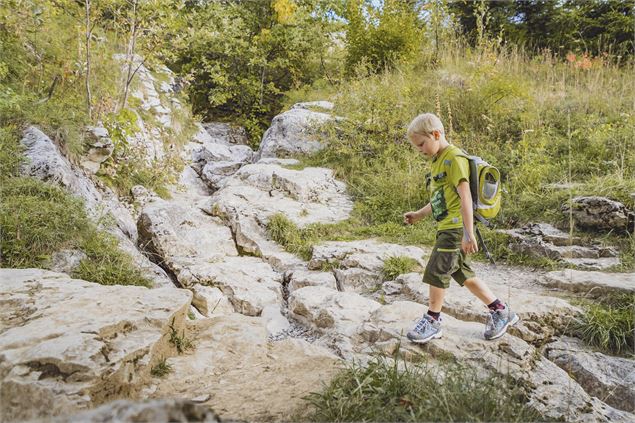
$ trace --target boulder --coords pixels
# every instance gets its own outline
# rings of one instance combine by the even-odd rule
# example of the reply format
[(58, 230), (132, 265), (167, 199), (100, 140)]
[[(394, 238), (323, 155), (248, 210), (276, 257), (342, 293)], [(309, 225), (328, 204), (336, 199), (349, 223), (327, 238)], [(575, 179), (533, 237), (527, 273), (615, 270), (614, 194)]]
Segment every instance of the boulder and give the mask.
[(228, 145), (249, 145), (249, 139), (246, 130), (241, 127), (234, 126), (230, 124), (218, 122), (209, 122), (201, 124), (202, 125), (211, 138), (211, 142)]
[(0, 269), (0, 345), (0, 421), (11, 421), (67, 414), (91, 407), (107, 401), (123, 397), (134, 397), (148, 380), (151, 368), (160, 358), (175, 352), (169, 341), (171, 330), (181, 332), (192, 295), (188, 291), (171, 288), (150, 289), (132, 286), (105, 286), (71, 278), (64, 274), (34, 269)]
[(567, 216), (572, 214), (575, 224), (582, 229), (597, 231), (614, 231), (625, 232), (629, 230), (629, 224), (632, 231), (633, 220), (635, 216), (633, 212), (627, 209), (625, 205), (619, 202), (604, 197), (594, 196), (581, 196), (573, 198), (571, 207), (567, 204), (562, 205), (562, 212)]
[(214, 315), (220, 315), (229, 314), (234, 312), (234, 308), (228, 299), (219, 288), (197, 284), (194, 284), (190, 289), (193, 293), (192, 305), (205, 317), (210, 317)]
[(635, 409), (635, 360), (627, 358), (608, 356), (599, 352), (590, 351), (582, 345), (581, 340), (566, 337), (547, 345), (547, 357), (575, 379), (585, 390), (588, 394), (596, 397), (616, 408), (633, 413)]
[(353, 268), (358, 268), (367, 270), (373, 272), (382, 272), (385, 260), (392, 257), (405, 257), (413, 259), (422, 267), (425, 267), (425, 262), (423, 258), (428, 253), (419, 247), (409, 246), (404, 246), (396, 244), (385, 243), (370, 239), (371, 240), (349, 241), (338, 241), (328, 242), (318, 245), (313, 248), (313, 253), (309, 265), (309, 269), (318, 269), (326, 267), (334, 267), (346, 269)]
[(57, 272), (63, 273), (70, 274), (80, 265), (81, 261), (87, 258), (86, 254), (80, 250), (74, 249), (70, 250), (63, 250), (56, 252), (52, 255), (51, 260), (50, 270)]
[(294, 107), (274, 118), (270, 127), (263, 136), (257, 156), (258, 159), (269, 157), (287, 157), (292, 155), (305, 154), (312, 154), (326, 147), (319, 139), (319, 127), (324, 124), (334, 119), (330, 114), (310, 110), (305, 107)]
[(210, 214), (221, 217), (231, 227), (238, 246), (245, 253), (262, 257), (279, 269), (287, 269), (299, 264), (298, 259), (285, 252), (277, 245), (269, 240), (266, 229), (269, 218), (275, 214), (282, 214), (300, 227), (315, 223), (332, 223), (347, 219), (352, 209), (352, 202), (346, 193), (344, 184), (334, 179), (331, 169), (307, 168), (300, 170), (287, 169), (277, 165), (259, 164), (251, 164), (245, 166), (223, 182), (223, 186), (210, 198), (205, 209)]
[(111, 156), (114, 150), (114, 143), (109, 137), (108, 131), (105, 127), (101, 126), (89, 126), (86, 131), (87, 139), (89, 145), (87, 154), (82, 159), (81, 163), (82, 167), (91, 173), (96, 174), (99, 170), (101, 164)]

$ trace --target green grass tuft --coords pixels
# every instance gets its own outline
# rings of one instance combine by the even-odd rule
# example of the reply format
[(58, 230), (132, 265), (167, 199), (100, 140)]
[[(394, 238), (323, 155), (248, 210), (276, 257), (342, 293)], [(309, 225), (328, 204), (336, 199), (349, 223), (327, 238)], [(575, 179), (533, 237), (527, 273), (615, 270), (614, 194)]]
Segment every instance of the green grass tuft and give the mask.
[(169, 342), (173, 344), (179, 354), (181, 354), (188, 350), (193, 349), (194, 346), (191, 340), (185, 336), (185, 330), (179, 336), (178, 332), (174, 326), (174, 318), (169, 326), (170, 332), (170, 337)]
[(423, 364), (410, 364), (403, 366), (397, 361), (390, 362), (382, 358), (376, 358), (365, 367), (354, 363), (341, 372), (322, 392), (310, 394), (308, 399), (312, 407), (304, 421), (332, 422), (435, 421), (443, 422), (456, 421), (474, 421), (481, 422), (496, 421), (519, 422), (540, 420), (541, 416), (527, 406), (522, 388), (502, 377), (494, 376), (484, 380), (478, 377), (475, 370), (451, 363), (445, 363), (434, 367)]
[(418, 262), (414, 259), (410, 257), (404, 256), (399, 256), (395, 257), (390, 257), (384, 261), (382, 273), (383, 280), (393, 280), (399, 275), (412, 272), (414, 271), (421, 270)]
[(614, 294), (601, 297), (597, 302), (583, 302), (584, 313), (581, 319), (574, 327), (574, 334), (581, 338), (584, 342), (605, 352), (613, 354), (635, 354), (635, 294)]
[(164, 358), (156, 364), (151, 370), (151, 375), (155, 377), (159, 377), (160, 378), (172, 372), (173, 370), (172, 366), (169, 364), (165, 358)]

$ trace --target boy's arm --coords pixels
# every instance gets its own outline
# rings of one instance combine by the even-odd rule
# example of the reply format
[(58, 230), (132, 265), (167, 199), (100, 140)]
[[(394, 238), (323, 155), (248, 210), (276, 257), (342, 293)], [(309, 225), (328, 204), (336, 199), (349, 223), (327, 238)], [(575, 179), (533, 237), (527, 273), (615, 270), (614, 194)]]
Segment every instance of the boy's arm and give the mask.
[(404, 214), (404, 224), (413, 224), (425, 217), (432, 214), (431, 203), (427, 203), (423, 208), (413, 212), (408, 212)]
[(463, 248), (466, 253), (473, 253), (478, 251), (478, 244), (475, 236), (474, 235), (473, 210), (473, 206), (469, 183), (465, 180), (461, 180), (457, 187), (457, 191), (460, 198), (460, 211), (463, 219), (464, 231), (464, 235), (462, 245)]
[(429, 202), (423, 207), (415, 212), (422, 218), (431, 215), (432, 213), (431, 203)]

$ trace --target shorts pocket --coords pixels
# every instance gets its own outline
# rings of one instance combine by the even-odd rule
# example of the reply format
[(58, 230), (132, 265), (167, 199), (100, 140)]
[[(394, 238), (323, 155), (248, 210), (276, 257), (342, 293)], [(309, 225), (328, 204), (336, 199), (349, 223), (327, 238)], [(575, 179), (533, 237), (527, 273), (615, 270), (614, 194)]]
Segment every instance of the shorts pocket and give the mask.
[(459, 248), (453, 249), (437, 248), (436, 252), (437, 254), (437, 258), (436, 262), (437, 264), (436, 269), (439, 274), (446, 275), (450, 275), (455, 272), (459, 269)]

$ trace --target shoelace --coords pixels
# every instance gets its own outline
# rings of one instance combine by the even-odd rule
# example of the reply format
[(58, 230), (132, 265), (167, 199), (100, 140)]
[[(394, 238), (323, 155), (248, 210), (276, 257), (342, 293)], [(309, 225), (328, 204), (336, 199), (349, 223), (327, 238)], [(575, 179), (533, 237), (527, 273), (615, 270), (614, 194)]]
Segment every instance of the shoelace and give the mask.
[(420, 332), (429, 324), (429, 321), (427, 319), (423, 318), (422, 317), (417, 323), (414, 329), (415, 331)]

